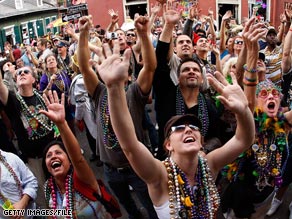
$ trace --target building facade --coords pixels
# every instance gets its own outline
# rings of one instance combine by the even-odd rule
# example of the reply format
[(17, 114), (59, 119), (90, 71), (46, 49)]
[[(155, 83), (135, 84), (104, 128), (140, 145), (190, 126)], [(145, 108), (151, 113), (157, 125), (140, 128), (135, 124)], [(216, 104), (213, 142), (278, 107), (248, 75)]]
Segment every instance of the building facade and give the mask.
[[(211, 0), (205, 1), (201, 0), (197, 0), (201, 9), (202, 9), (202, 14), (207, 14), (209, 8), (212, 8), (215, 13), (215, 19), (219, 25), (221, 21), (221, 18), (227, 10), (231, 10), (239, 25), (243, 17), (248, 17), (252, 14), (253, 7), (258, 7), (258, 16), (263, 17), (265, 21), (269, 21), (272, 25), (276, 27), (280, 24), (279, 17), (280, 13), (283, 13), (285, 7), (292, 8), (292, 0)], [(113, 10), (118, 12), (120, 18), (119, 22), (120, 26), (125, 21), (127, 16), (129, 16), (133, 19), (135, 13), (138, 13), (142, 15), (147, 13), (150, 9), (150, 4), (155, 4), (156, 0), (91, 0), (87, 0), (88, 6), (88, 11), (93, 17), (93, 21), (95, 25), (99, 24), (105, 29), (109, 25), (110, 17), (108, 13), (107, 13), (109, 9), (113, 9)], [(183, 7), (187, 8), (188, 5), (191, 4), (192, 0), (178, 0)]]

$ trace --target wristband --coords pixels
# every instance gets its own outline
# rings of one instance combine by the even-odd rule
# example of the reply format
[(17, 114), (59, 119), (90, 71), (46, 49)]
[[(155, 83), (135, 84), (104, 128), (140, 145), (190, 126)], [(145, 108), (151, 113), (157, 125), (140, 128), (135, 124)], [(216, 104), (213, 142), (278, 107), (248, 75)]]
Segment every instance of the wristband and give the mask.
[(244, 77), (244, 80), (248, 82), (257, 82), (258, 80), (257, 76), (256, 78), (250, 78)]
[(249, 79), (251, 78), (244, 77), (243, 80), (243, 84), (246, 86), (255, 86), (258, 84), (258, 80), (257, 77), (254, 81), (254, 79)]
[(244, 66), (243, 64), (243, 69), (248, 72), (251, 73), (256, 73), (258, 70), (256, 68), (252, 69), (248, 69), (247, 66), (247, 64), (245, 64)]

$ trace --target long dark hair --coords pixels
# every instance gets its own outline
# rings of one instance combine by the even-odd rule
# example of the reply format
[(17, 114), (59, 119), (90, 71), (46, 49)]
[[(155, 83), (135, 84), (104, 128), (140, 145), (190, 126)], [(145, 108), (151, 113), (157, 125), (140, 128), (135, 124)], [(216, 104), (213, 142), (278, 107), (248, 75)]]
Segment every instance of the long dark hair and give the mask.
[(54, 140), (52, 141), (46, 145), (45, 149), (43, 150), (42, 169), (43, 169), (45, 176), (46, 180), (52, 175), (50, 174), (46, 165), (46, 155), (48, 151), (52, 146), (57, 145), (67, 154), (70, 164), (71, 163), (70, 159), (64, 145), (62, 141), (56, 140)]

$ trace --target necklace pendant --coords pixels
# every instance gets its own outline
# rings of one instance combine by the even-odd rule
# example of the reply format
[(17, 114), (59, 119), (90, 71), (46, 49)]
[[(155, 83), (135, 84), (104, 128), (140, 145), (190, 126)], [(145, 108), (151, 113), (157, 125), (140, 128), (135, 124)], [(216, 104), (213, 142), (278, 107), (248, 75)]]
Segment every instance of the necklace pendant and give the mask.
[(179, 216), (183, 219), (188, 219), (188, 215), (187, 210), (183, 208), (183, 210), (182, 208), (179, 212)]

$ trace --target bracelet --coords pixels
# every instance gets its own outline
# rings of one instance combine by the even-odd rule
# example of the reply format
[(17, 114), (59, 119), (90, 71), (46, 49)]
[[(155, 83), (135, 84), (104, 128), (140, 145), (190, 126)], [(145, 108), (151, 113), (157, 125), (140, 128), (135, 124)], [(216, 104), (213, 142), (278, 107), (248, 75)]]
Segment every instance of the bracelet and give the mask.
[(243, 84), (246, 86), (257, 86), (258, 82), (258, 80), (256, 79), (257, 80), (252, 82), (247, 80), (246, 77), (243, 79)]
[(250, 82), (257, 82), (258, 80), (257, 76), (256, 78), (249, 78), (245, 76), (244, 79), (245, 81)]
[(245, 64), (244, 66), (243, 64), (243, 69), (248, 72), (251, 73), (256, 73), (258, 70), (256, 68), (252, 69), (247, 69), (247, 64)]

